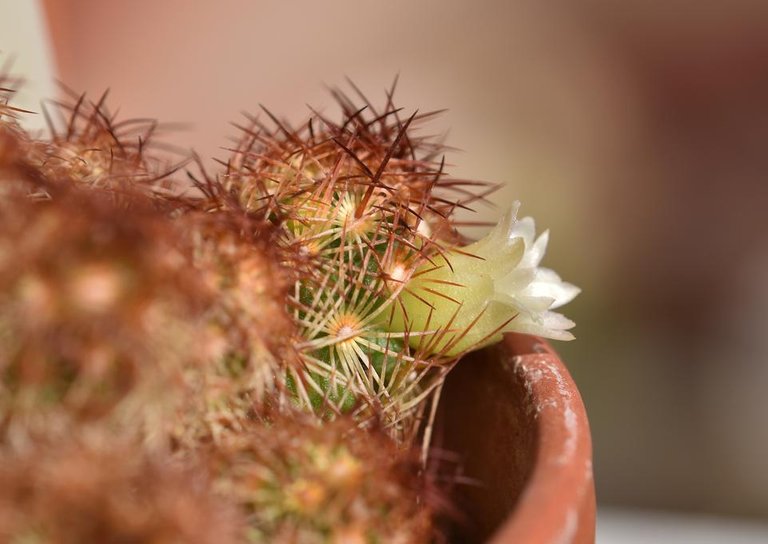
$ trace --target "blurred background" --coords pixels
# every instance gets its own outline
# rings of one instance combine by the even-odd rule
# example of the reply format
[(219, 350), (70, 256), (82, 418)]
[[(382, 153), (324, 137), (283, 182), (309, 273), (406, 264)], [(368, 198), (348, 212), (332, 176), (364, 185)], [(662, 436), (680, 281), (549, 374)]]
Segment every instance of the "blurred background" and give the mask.
[(15, 71), (29, 76), (28, 107), (51, 90), (46, 75), (52, 68), (69, 87), (96, 96), (110, 87), (111, 104), (120, 106), (121, 114), (189, 123), (166, 141), (195, 149), (204, 157), (225, 156), (221, 148), (236, 131), (227, 123), (263, 105), (290, 120), (300, 121), (309, 113), (305, 104), (335, 112), (326, 85), (347, 88), (345, 77), (351, 78), (376, 104), (385, 101), (384, 91), (399, 73), (398, 102), (407, 110), (449, 109), (431, 128), (459, 150), (448, 155), (452, 175), (505, 183), (490, 205), (476, 210), (484, 220), (495, 220), (515, 199), (553, 235), (546, 262), (584, 292), (565, 312), (578, 323), (575, 342), (557, 345), (580, 387), (591, 419), (600, 514), (599, 533), (601, 542), (682, 542), (698, 533), (698, 542), (768, 541), (768, 79), (768, 2), (758, 0), (648, 2), (499, 0), (473, 2), (456, 0), (322, 1), (49, 0), (45, 2), (0, 0), (0, 50), (16, 57)]

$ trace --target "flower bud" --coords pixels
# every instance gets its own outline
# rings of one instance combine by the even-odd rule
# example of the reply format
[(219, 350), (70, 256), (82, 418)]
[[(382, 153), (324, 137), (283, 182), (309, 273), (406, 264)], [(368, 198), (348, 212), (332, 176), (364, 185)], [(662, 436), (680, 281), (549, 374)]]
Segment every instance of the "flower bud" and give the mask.
[(567, 330), (574, 326), (573, 322), (552, 310), (572, 300), (580, 291), (577, 287), (562, 281), (554, 271), (539, 266), (546, 250), (548, 231), (536, 238), (533, 218), (517, 219), (518, 202), (484, 238), (466, 247), (451, 249), (426, 260), (414, 272), (404, 286), (387, 326), (390, 331), (409, 332), (411, 346), (427, 352), (453, 356), (499, 341), (505, 331), (533, 334), (552, 339), (571, 340), (574, 336)]

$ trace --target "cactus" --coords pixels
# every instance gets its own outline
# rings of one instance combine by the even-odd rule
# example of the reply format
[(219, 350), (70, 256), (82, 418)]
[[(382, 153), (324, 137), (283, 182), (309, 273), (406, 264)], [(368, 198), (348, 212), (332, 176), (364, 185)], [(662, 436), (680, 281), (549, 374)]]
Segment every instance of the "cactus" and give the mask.
[(128, 210), (101, 195), (90, 193), (60, 194), (56, 199), (39, 201), (8, 197), (0, 201), (0, 371), (1, 381), (0, 407), (6, 425), (40, 417), (84, 421), (115, 417), (125, 424), (159, 416), (158, 409), (178, 393), (182, 369), (198, 355), (196, 329), (206, 301), (189, 293), (199, 293), (197, 278), (185, 267), (185, 256), (171, 227), (152, 212), (137, 205)]
[(71, 436), (64, 440), (38, 442), (23, 452), (0, 452), (0, 541), (16, 544), (81, 544), (87, 542), (110, 542), (214, 544), (236, 544), (242, 541), (244, 522), (234, 506), (220, 499), (211, 489), (211, 483), (204, 473), (166, 457), (147, 453), (136, 442), (117, 439), (114, 435), (97, 434)]
[(401, 451), (380, 429), (361, 430), (354, 422), (344, 418), (324, 423), (303, 414), (287, 413), (270, 419), (265, 423), (252, 425), (243, 433), (231, 434), (208, 453), (208, 458), (218, 489), (241, 505), (248, 521), (247, 541), (252, 543), (395, 542), (428, 542), (432, 534), (430, 505), (425, 501), (421, 482), (413, 477), (417, 464), (415, 457)]
[[(59, 542), (130, 537), (139, 541), (304, 542), (421, 542), (440, 538), (433, 525), (438, 500), (422, 469), (442, 380), (463, 354), (498, 340), (504, 331), (517, 331), (568, 340), (572, 323), (553, 311), (579, 292), (540, 264), (548, 234), (536, 238), (532, 219), (516, 220), (517, 206), (482, 240), (468, 246), (457, 230), (454, 210), (482, 200), (483, 185), (446, 177), (440, 141), (417, 135), (418, 126), (435, 113), (401, 116), (391, 92), (383, 109), (357, 107), (345, 93), (333, 91), (344, 116), (336, 123), (317, 113), (296, 129), (264, 110), (267, 123), (250, 116), (221, 170), (210, 174), (199, 165), (188, 172), (198, 192), (178, 191), (177, 164), (158, 157), (157, 122), (120, 120), (108, 112), (105, 96), (93, 104), (82, 95), (56, 105), (66, 121), (51, 124), (49, 140), (34, 139), (19, 126), (7, 89), (0, 98), (0, 458), (0, 525), (0, 537), (19, 542)], [(154, 516), (140, 510), (125, 493), (129, 488), (158, 508)], [(81, 488), (86, 494), (79, 499), (56, 514), (56, 505)], [(80, 488), (69, 473), (80, 474), (88, 462), (95, 468)], [(24, 514), (6, 516), (22, 494)], [(213, 529), (199, 529), (200, 518), (214, 515)], [(120, 466), (118, 448), (125, 449), (131, 460)], [(197, 484), (183, 480), (187, 470), (200, 476)], [(44, 481), (45, 472), (56, 469), (58, 480)]]
[[(380, 416), (393, 435), (406, 442), (415, 436), (426, 402), (454, 361), (450, 354), (411, 348), (413, 331), (389, 329), (384, 325), (401, 302), (403, 287), (420, 262), (442, 251), (443, 240), (457, 239), (448, 216), (458, 204), (450, 195), (466, 196), (468, 182), (443, 178), (442, 147), (431, 139), (415, 136), (409, 130), (434, 114), (414, 115), (402, 122), (390, 98), (384, 111), (364, 112), (340, 92), (334, 93), (346, 116), (340, 124), (316, 114), (298, 129), (291, 128), (267, 112), (271, 125), (253, 119), (241, 129), (243, 136), (227, 162), (227, 170), (215, 180), (222, 191), (235, 197), (237, 206), (269, 220), (281, 229), (282, 244), (314, 263), (312, 273), (297, 277), (289, 301), (300, 338), (297, 345), (303, 371), (290, 376), (297, 402), (330, 416), (351, 411), (361, 420)], [(222, 214), (233, 206), (208, 206)]]

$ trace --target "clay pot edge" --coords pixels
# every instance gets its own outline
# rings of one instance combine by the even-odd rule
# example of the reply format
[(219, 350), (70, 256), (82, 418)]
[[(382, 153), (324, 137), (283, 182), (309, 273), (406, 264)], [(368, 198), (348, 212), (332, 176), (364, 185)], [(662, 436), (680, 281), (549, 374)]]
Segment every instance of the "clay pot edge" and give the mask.
[(537, 427), (536, 452), (531, 474), (515, 509), (510, 516), (497, 530), (489, 541), (493, 544), (511, 543), (542, 544), (585, 544), (594, 542), (596, 509), (592, 463), (592, 446), (588, 420), (582, 399), (571, 376), (552, 348), (540, 338), (521, 335), (507, 335), (504, 339), (504, 355), (500, 361), (507, 371), (515, 373), (526, 389), (526, 404)]

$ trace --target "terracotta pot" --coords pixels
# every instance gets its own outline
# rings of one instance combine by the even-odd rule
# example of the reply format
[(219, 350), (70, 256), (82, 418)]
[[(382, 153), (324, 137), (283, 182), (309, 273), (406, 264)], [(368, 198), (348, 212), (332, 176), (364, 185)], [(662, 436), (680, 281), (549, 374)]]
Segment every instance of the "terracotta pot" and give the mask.
[(456, 485), (456, 501), (467, 519), (454, 525), (453, 536), (456, 542), (476, 542), (538, 544), (594, 543), (595, 529), (595, 500), (590, 432), (585, 410), (580, 396), (570, 376), (555, 352), (540, 339), (522, 335), (507, 335), (501, 344), (472, 354), (460, 362), (450, 375), (444, 388), (438, 422), (436, 443), (443, 450), (459, 453), (463, 474), (471, 483)]

